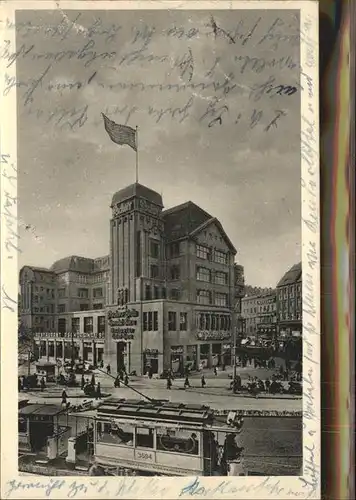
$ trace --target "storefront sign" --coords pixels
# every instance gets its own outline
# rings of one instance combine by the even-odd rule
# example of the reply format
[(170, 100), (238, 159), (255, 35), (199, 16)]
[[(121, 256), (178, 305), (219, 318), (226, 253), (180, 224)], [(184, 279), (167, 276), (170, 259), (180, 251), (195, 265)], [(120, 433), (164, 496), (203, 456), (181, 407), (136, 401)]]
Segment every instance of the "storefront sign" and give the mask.
[(144, 352), (147, 355), (153, 356), (157, 356), (158, 354), (158, 349), (145, 349)]
[(135, 330), (133, 329), (127, 328), (125, 329), (113, 328), (111, 329), (112, 337), (115, 340), (130, 340), (134, 339)]
[(207, 331), (206, 331), (198, 331), (196, 335), (197, 340), (206, 341), (219, 340), (223, 340), (231, 338), (231, 334), (228, 332)]
[(137, 319), (139, 315), (138, 311), (134, 309), (118, 308), (117, 310), (108, 312), (108, 322), (111, 332), (113, 339), (118, 340), (124, 340), (133, 339), (136, 330), (137, 324)]
[(176, 354), (178, 355), (183, 354), (183, 346), (178, 346), (176, 347), (171, 347), (171, 354)]

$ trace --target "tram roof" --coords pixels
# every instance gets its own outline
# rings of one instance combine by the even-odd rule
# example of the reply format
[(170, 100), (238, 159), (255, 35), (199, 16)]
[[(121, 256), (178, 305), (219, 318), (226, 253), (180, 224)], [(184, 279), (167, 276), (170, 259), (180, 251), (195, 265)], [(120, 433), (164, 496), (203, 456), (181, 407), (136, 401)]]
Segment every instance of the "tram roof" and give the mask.
[(65, 411), (62, 407), (58, 405), (46, 404), (30, 404), (19, 409), (18, 413), (23, 416), (36, 414), (37, 415), (43, 415), (54, 416), (64, 411)]
[(148, 402), (141, 400), (130, 400), (110, 398), (97, 408), (97, 412), (98, 416), (118, 416), (130, 418), (142, 418), (159, 420), (178, 421), (184, 421), (197, 424), (211, 423), (213, 417), (213, 413), (210, 407), (202, 405), (162, 402), (158, 401)]

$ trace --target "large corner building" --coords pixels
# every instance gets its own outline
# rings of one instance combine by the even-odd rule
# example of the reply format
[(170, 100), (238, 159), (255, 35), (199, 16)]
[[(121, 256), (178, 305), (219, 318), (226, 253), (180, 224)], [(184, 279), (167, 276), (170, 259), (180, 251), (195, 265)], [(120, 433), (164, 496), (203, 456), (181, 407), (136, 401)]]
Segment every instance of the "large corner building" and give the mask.
[(188, 366), (193, 370), (201, 363), (208, 366), (231, 363), (235, 305), (243, 295), (243, 267), (235, 263), (236, 250), (218, 220), (190, 201), (165, 211), (161, 195), (137, 182), (115, 193), (112, 200), (110, 227), (110, 255), (95, 259), (72, 256), (59, 260), (49, 269), (26, 266), (20, 270), (21, 302), (21, 327), (35, 332), (38, 355), (50, 359), (70, 359), (74, 349), (76, 358), (97, 362), (102, 359), (111, 365), (113, 370), (119, 370), (125, 366), (128, 371), (143, 375), (150, 365), (157, 374), (166, 369), (181, 370)]

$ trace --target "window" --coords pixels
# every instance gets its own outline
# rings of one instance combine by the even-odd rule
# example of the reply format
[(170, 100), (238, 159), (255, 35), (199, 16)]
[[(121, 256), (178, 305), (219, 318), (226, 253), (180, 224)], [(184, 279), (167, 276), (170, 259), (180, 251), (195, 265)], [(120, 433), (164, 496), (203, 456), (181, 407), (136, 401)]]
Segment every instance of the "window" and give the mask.
[(158, 313), (159, 312), (155, 311), (153, 313), (153, 329), (154, 331), (158, 331)]
[(158, 331), (158, 312), (156, 311), (151, 311), (147, 312), (143, 312), (143, 330), (146, 331)]
[(102, 298), (103, 296), (103, 290), (100, 286), (100, 288), (94, 288), (93, 291), (93, 297), (96, 298)]
[(215, 305), (220, 306), (226, 307), (227, 305), (227, 294), (220, 293), (216, 293), (215, 296)]
[(199, 290), (197, 293), (197, 302), (200, 304), (210, 304), (211, 302), (211, 295), (210, 291), (206, 290)]
[(89, 305), (87, 304), (80, 304), (80, 311), (85, 311), (89, 310)]
[(156, 241), (152, 241), (151, 239), (150, 244), (150, 256), (153, 258), (158, 259), (159, 257), (159, 243)]
[(163, 451), (193, 455), (199, 455), (199, 435), (186, 430), (170, 429), (166, 429), (162, 428), (157, 430), (157, 449)]
[(98, 333), (105, 333), (105, 316), (98, 316), (97, 321)]
[(216, 315), (212, 315), (211, 320), (211, 328), (214, 332), (217, 328), (217, 319)]
[(178, 265), (174, 265), (170, 267), (170, 279), (173, 280), (179, 280), (180, 278), (180, 266)]
[(150, 277), (154, 279), (159, 277), (159, 269), (157, 265), (151, 265), (150, 268)]
[(222, 272), (217, 272), (216, 271), (214, 280), (216, 284), (225, 285), (227, 284), (227, 274)]
[(119, 424), (119, 425), (114, 422), (102, 422), (98, 421), (97, 424), (97, 441), (101, 443), (115, 444), (122, 446), (133, 446), (133, 437), (134, 427), (130, 425), (126, 424)]
[(162, 296), (161, 294), (162, 299), (166, 299), (167, 296), (166, 289), (165, 287), (162, 287), (161, 292)]
[(153, 448), (154, 429), (145, 428), (141, 427), (137, 427), (136, 430), (136, 446), (139, 447), (149, 448)]
[(65, 288), (62, 288), (58, 289), (58, 297), (60, 298), (64, 298), (66, 294), (66, 290)]
[(151, 300), (152, 298), (152, 292), (151, 287), (148, 283), (145, 287), (145, 300)]
[(207, 260), (209, 259), (210, 249), (201, 245), (197, 245), (196, 248), (196, 256), (199, 258)]
[(211, 280), (211, 273), (209, 269), (202, 267), (198, 267), (197, 269), (196, 278), (197, 280), (206, 282), (210, 282)]
[(159, 299), (159, 288), (158, 286), (154, 286), (154, 299), (157, 299), (155, 300)]
[(101, 303), (96, 303), (98, 304), (93, 304), (93, 308), (94, 310), (98, 310), (103, 309), (103, 304)]
[(169, 311), (168, 314), (168, 329), (169, 331), (173, 331), (177, 330), (176, 312)]
[(168, 248), (168, 254), (170, 258), (174, 258), (179, 256), (181, 251), (180, 244), (180, 242), (173, 242), (175, 243), (171, 243)]
[(179, 300), (180, 296), (180, 290), (178, 289), (171, 289), (170, 294), (170, 298), (173, 300)]
[(186, 331), (187, 329), (187, 313), (183, 312), (181, 312), (180, 315), (180, 331)]
[(64, 313), (66, 309), (66, 308), (65, 304), (59, 304), (58, 307), (58, 313)]
[(84, 320), (84, 333), (92, 333), (93, 331), (93, 317), (85, 317)]
[(78, 297), (83, 298), (89, 298), (89, 290), (86, 288), (79, 288), (78, 291)]
[(59, 318), (58, 321), (58, 329), (59, 333), (65, 333), (66, 331), (66, 319), (64, 318)]
[(216, 250), (215, 249), (214, 256), (214, 262), (222, 264), (227, 264), (227, 254), (223, 252)]
[(72, 331), (76, 333), (79, 333), (80, 329), (80, 318), (72, 318), (71, 323), (72, 327)]
[(19, 417), (18, 420), (18, 432), (21, 433), (26, 433), (27, 431), (27, 419), (23, 417)]

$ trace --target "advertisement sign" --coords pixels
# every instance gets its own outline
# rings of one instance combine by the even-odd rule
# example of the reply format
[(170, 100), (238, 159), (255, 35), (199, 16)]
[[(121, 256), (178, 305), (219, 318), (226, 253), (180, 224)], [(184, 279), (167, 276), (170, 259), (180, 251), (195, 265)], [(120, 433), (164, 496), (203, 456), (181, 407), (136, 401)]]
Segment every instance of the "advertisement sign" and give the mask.
[(198, 331), (196, 335), (196, 338), (201, 341), (226, 340), (231, 338), (231, 333), (229, 332), (206, 331)]
[(124, 308), (120, 308), (115, 311), (108, 311), (108, 324), (111, 330), (112, 338), (115, 340), (129, 340), (133, 339), (136, 331), (137, 323), (139, 314), (137, 310)]

